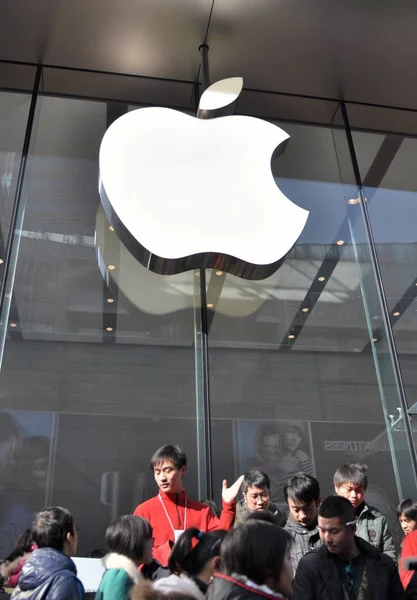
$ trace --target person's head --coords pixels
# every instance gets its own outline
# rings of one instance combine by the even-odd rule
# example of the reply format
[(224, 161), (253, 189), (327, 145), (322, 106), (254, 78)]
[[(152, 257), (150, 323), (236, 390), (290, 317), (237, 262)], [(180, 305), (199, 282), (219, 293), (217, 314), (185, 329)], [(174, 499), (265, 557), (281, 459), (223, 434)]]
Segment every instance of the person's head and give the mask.
[(76, 554), (78, 538), (72, 515), (68, 510), (62, 507), (47, 507), (39, 512), (36, 516), (32, 529), (33, 533), (33, 540), (38, 548), (53, 548), (63, 552), (69, 556), (73, 556)]
[(263, 511), (270, 505), (270, 481), (268, 475), (256, 469), (252, 469), (245, 474), (242, 486), (242, 491), (245, 503), (247, 507), (250, 511)]
[(113, 521), (108, 527), (105, 534), (105, 542), (110, 552), (119, 554), (130, 558), (136, 565), (147, 564), (152, 560), (152, 528), (149, 522), (145, 519), (139, 516), (129, 515), (124, 515)]
[(168, 567), (171, 572), (178, 575), (185, 573), (190, 576), (196, 576), (208, 583), (216, 570), (219, 570), (220, 562), (220, 546), (227, 533), (226, 531), (218, 530), (206, 533), (195, 528), (188, 528), (180, 537), (176, 543), (169, 558)]
[(287, 428), (282, 435), (282, 441), (283, 451), (290, 452), (295, 452), (303, 441), (304, 437), (303, 430), (299, 425), (295, 424), (289, 424)]
[(10, 555), (5, 558), (5, 562), (11, 562), (27, 553), (32, 552), (37, 546), (34, 544), (32, 528), (26, 528), (20, 535), (16, 541), (15, 547), (13, 549)]
[(280, 449), (280, 444), (279, 435), (275, 427), (270, 425), (262, 425), (258, 431), (256, 437), (256, 444), (258, 453), (260, 457), (266, 460), (275, 460), (279, 457)]
[(247, 510), (242, 513), (241, 517), (243, 522), (250, 520), (262, 521), (277, 525), (282, 525), (283, 519), (282, 512), (275, 516), (270, 510), (254, 511)]
[(315, 524), (317, 520), (317, 513), (320, 500), (320, 486), (318, 480), (312, 476), (304, 473), (297, 473), (286, 482), (283, 489), (284, 496), (288, 506), (291, 520), (305, 527), (309, 527)]
[(221, 546), (221, 557), (223, 561), (223, 568), (227, 575), (237, 574), (245, 576), (259, 585), (266, 585), (276, 592), (289, 597), (292, 593), (292, 585), (293, 573), (289, 555), (289, 551), (292, 540), (289, 533), (276, 525), (258, 520), (250, 519), (237, 527), (226, 536)]
[(185, 454), (179, 446), (165, 445), (157, 450), (151, 458), (151, 468), (154, 474), (155, 480), (160, 490), (166, 493), (180, 493), (182, 490), (182, 482), (186, 469), (187, 460)]
[(339, 496), (328, 496), (321, 504), (318, 511), (318, 524), (320, 536), (322, 542), (332, 554), (344, 557), (349, 557), (355, 545), (356, 518), (355, 509), (351, 503), (346, 498)]
[(417, 529), (417, 500), (407, 499), (400, 503), (397, 509), (397, 513), (400, 523), (402, 529), (405, 535), (407, 535), (413, 531)]
[(22, 432), (11, 416), (6, 412), (1, 412), (0, 417), (0, 473), (2, 480), (10, 468), (15, 452), (22, 438)]
[(355, 508), (359, 507), (364, 501), (368, 481), (367, 476), (367, 466), (360, 464), (345, 464), (337, 470), (334, 476), (334, 487), (337, 495), (348, 499)]

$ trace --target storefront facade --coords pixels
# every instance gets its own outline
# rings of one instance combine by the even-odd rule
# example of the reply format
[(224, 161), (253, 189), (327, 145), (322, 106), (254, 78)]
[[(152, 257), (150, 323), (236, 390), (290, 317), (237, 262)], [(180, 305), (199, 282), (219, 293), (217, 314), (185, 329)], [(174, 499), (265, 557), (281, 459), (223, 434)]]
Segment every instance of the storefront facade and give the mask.
[[(271, 474), (274, 501), (283, 504), (282, 487), (288, 475), (303, 469), (318, 476), (324, 496), (332, 492), (332, 474), (344, 462), (361, 462), (369, 465), (369, 500), (390, 516), (392, 530), (400, 541), (394, 510), (399, 499), (416, 496), (416, 462), (413, 408), (417, 386), (417, 270), (417, 178), (415, 169), (417, 117), (416, 111), (285, 93), (244, 90), (235, 111), (273, 121), (291, 136), (284, 155), (271, 166), (278, 187), (296, 204), (310, 212), (306, 227), (279, 270), (264, 281), (247, 281), (214, 269), (164, 276), (150, 273), (129, 256), (101, 210), (97, 184), (99, 145), (108, 125), (129, 110), (157, 104), (194, 114), (199, 85), (192, 82), (4, 61), (0, 65), (0, 96), (1, 360), (0, 385), (2, 482), (0, 557), (9, 551), (17, 534), (30, 523), (33, 511), (45, 504), (65, 505), (74, 513), (80, 532), (81, 555), (103, 546), (103, 533), (109, 520), (132, 509), (156, 491), (148, 461), (155, 449), (166, 443), (181, 444), (189, 459), (186, 487), (193, 497), (219, 499), (222, 479), (232, 480), (253, 465)], [(195, 212), (196, 227), (204, 226), (205, 213)]]

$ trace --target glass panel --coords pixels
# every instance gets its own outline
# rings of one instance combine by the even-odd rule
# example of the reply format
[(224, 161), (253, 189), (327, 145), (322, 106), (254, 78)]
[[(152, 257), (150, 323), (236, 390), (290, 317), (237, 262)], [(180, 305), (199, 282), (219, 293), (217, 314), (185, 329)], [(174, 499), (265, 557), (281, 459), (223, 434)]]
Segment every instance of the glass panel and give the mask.
[(5, 471), (0, 518), (2, 529), (0, 556), (9, 552), (18, 533), (31, 522), (34, 512), (46, 503), (64, 505), (73, 512), (79, 531), (79, 555), (86, 556), (94, 549), (103, 547), (103, 533), (110, 520), (120, 514), (132, 512), (136, 505), (157, 492), (148, 461), (155, 450), (166, 443), (181, 444), (190, 459), (185, 484), (190, 495), (197, 498), (197, 466), (192, 273), (165, 279), (143, 270), (121, 244), (99, 207), (98, 184), (98, 149), (111, 113), (105, 103), (44, 96), (40, 113), (14, 290), (16, 328), (9, 325), (0, 382), (1, 390), (0, 407), (7, 416), (8, 434), (2, 467)]
[(213, 429), (214, 481), (219, 491), (222, 477), (232, 479), (250, 467), (263, 468), (271, 477), (273, 502), (284, 508), (283, 485), (290, 475), (301, 470), (315, 474), (320, 481), (323, 497), (333, 492), (333, 474), (341, 464), (359, 462), (368, 464), (370, 484), (367, 498), (388, 516), (398, 544), (401, 538), (395, 511), (398, 493), (387, 437), (378, 379), (369, 345), (367, 314), (362, 295), (362, 280), (372, 269), (368, 262), (359, 272), (349, 224), (346, 189), (342, 182), (331, 128), (285, 123), (280, 126), (291, 135), (286, 152), (272, 166), (276, 182), (289, 199), (310, 212), (304, 231), (276, 274), (264, 281), (248, 282), (226, 275), (220, 299), (216, 305), (210, 336), (210, 364)]
[[(364, 188), (370, 220), (383, 282), (386, 294), (390, 322), (394, 336), (408, 407), (412, 416), (411, 423), (416, 438), (417, 424), (415, 410), (417, 382), (416, 372), (417, 360), (416, 348), (414, 341), (417, 328), (417, 283), (416, 264), (417, 258), (416, 245), (417, 239), (414, 224), (417, 213), (417, 178), (414, 166), (417, 149), (417, 140), (410, 135), (415, 133), (416, 112), (390, 109), (383, 109), (384, 123), (389, 123), (390, 133), (353, 131), (353, 138)], [(403, 407), (398, 402), (392, 406), (391, 419), (397, 431), (397, 435), (404, 435)], [(349, 115), (352, 115), (352, 125), (361, 127), (366, 114), (371, 113), (370, 107), (348, 106)], [(407, 478), (407, 465), (404, 465), (404, 478)], [(376, 127), (384, 124), (375, 122)], [(407, 495), (412, 495), (412, 488)]]

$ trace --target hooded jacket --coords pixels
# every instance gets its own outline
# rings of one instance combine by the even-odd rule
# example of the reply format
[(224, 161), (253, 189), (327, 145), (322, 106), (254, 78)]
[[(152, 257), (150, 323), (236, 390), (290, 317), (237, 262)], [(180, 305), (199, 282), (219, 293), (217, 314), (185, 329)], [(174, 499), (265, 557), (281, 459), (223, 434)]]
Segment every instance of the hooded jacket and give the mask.
[(320, 547), (322, 545), (317, 524), (317, 522), (313, 528), (306, 528), (289, 518), (284, 528), (291, 536), (293, 540), (290, 549), (290, 559), (293, 569), (293, 573), (295, 575), (300, 559), (310, 551)]
[(187, 509), (186, 528), (194, 527), (206, 532), (221, 529), (230, 530), (233, 526), (235, 515), (236, 505), (234, 501), (229, 503), (223, 502), (223, 508), (220, 519), (215, 516), (208, 505), (190, 499), (184, 490), (179, 494), (171, 494), (160, 491), (158, 495), (139, 505), (134, 511), (134, 515), (143, 517), (148, 520), (152, 527), (154, 540), (153, 557), (166, 567), (175, 539), (173, 530), (165, 512), (165, 508), (175, 529), (182, 530), (185, 526), (185, 505)]
[(285, 600), (281, 594), (275, 593), (266, 586), (258, 585), (243, 576), (233, 574), (232, 576), (216, 573), (213, 577), (208, 589), (207, 596), (207, 600), (260, 600), (264, 599), (271, 600)]
[(168, 577), (160, 579), (154, 583), (154, 588), (164, 595), (168, 595), (172, 593), (185, 594), (183, 595), (191, 596), (197, 600), (204, 600), (205, 596), (198, 586), (196, 582), (188, 576), (184, 574), (178, 575), (173, 574)]
[(11, 597), (14, 600), (82, 600), (84, 596), (84, 589), (81, 583), (77, 577), (77, 573), (75, 565), (71, 559), (62, 552), (52, 548), (42, 548), (34, 551), (31, 556), (24, 565), (18, 581), (18, 585), (15, 589)]
[[(344, 598), (344, 594), (335, 556), (330, 553), (325, 546), (307, 553), (300, 561), (295, 577), (292, 600), (340, 600)], [(397, 568), (393, 560), (362, 539), (355, 537), (355, 542), (365, 562), (368, 596), (369, 600), (405, 600), (404, 591), (399, 576)]]
[(127, 557), (116, 553), (110, 553), (103, 558), (102, 562), (106, 570), (105, 570), (94, 600), (129, 600), (129, 593), (134, 584), (140, 580), (140, 576), (137, 568), (134, 562)]

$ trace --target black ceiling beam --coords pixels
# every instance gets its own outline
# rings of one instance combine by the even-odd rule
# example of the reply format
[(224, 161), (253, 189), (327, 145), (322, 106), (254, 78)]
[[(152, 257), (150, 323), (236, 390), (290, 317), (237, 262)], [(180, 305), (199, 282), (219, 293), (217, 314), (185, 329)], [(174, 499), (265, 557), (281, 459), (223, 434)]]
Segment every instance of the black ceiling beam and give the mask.
[[(324, 259), (310, 287), (300, 305), (280, 345), (280, 351), (287, 351), (291, 350), (313, 310), (338, 263), (344, 250), (343, 245), (338, 246), (336, 241), (343, 240), (346, 244), (350, 239), (349, 219), (354, 222), (359, 216), (358, 210), (350, 215), (346, 215), (335, 237), (335, 241), (327, 251)], [(370, 188), (366, 195), (366, 201), (370, 203), (394, 159), (405, 137), (392, 134), (386, 135), (363, 181), (363, 188)], [(354, 207), (347, 206), (347, 210)], [(322, 277), (326, 278), (320, 281)]]

